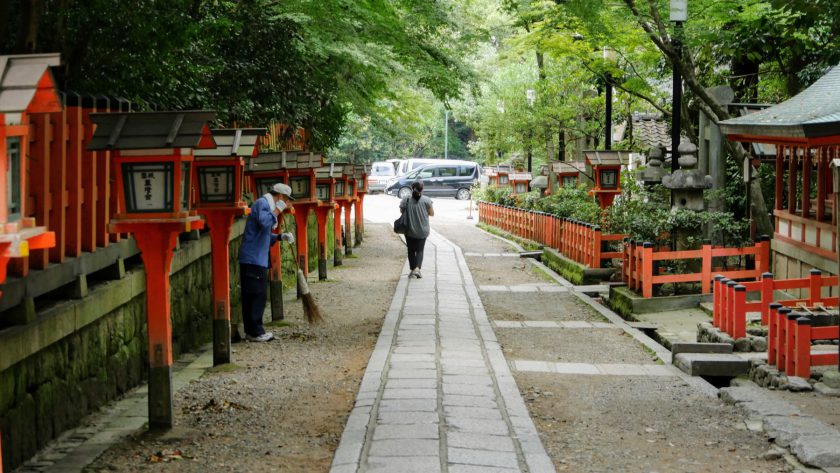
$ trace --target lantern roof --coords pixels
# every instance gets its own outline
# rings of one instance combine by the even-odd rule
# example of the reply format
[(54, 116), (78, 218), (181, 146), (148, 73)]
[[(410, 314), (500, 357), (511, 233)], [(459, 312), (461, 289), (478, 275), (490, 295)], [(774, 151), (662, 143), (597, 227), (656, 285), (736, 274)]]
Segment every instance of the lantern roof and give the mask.
[(367, 164), (355, 164), (354, 167), (357, 174), (357, 175), (366, 174), (369, 172), (369, 165)]
[(215, 119), (215, 111), (167, 111), (166, 112), (90, 113), (91, 120), (97, 125), (93, 136), (88, 146), (88, 150), (132, 150), (182, 148), (204, 149), (215, 148), (215, 142), (208, 126), (209, 122)]
[(49, 54), (13, 55), (0, 55), (0, 114), (47, 112), (55, 112), (61, 109), (52, 74), (49, 67), (60, 65), (60, 56), (57, 52)]
[(197, 150), (194, 155), (201, 158), (220, 157), (252, 157), (256, 156), (259, 150), (260, 140), (265, 135), (267, 130), (264, 128), (229, 128), (225, 129), (212, 129), (211, 132), (216, 143), (216, 148), (212, 149), (205, 149)]
[(720, 122), (721, 132), (740, 141), (755, 141), (770, 138), (778, 138), (782, 141), (806, 142), (812, 139), (830, 137), (836, 137), (840, 142), (840, 87), (840, 67), (835, 67), (808, 88), (786, 101), (760, 111)]
[(317, 168), (323, 166), (323, 157), (320, 153), (308, 152), (278, 152), (260, 153), (255, 157), (248, 161), (247, 168), (247, 172), (274, 171), (296, 169), (304, 169)]
[(344, 167), (343, 165), (334, 163), (330, 163), (326, 165), (316, 169), (316, 179), (324, 179), (337, 178), (342, 176)]
[(579, 174), (581, 171), (580, 167), (586, 166), (584, 163), (568, 162), (553, 162), (552, 165), (552, 169), (554, 173), (571, 174)]
[(532, 174), (530, 173), (512, 173), (509, 175), (509, 179), (517, 181), (526, 180), (530, 181), (532, 178)]
[(611, 166), (627, 165), (630, 161), (631, 153), (626, 151), (600, 150), (583, 151), (587, 163), (593, 166), (613, 165)]

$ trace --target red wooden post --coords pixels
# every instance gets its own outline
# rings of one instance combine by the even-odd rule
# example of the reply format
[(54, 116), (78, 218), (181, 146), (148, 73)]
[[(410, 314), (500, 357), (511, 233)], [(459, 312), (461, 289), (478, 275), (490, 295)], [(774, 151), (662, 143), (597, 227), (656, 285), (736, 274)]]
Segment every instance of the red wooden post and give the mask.
[(760, 298), (761, 304), (761, 318), (763, 326), (769, 324), (769, 313), (770, 303), (772, 303), (774, 298), (774, 277), (772, 273), (766, 272), (761, 275), (761, 294)]
[(736, 311), (735, 297), (735, 292), (734, 287), (738, 285), (737, 282), (731, 280), (726, 283), (726, 297), (727, 303), (725, 332), (734, 337), (735, 329), (735, 320), (738, 315)]
[(96, 152), (87, 149), (94, 132), (94, 128), (90, 118), (90, 113), (96, 110), (85, 108), (82, 112), (83, 141), (82, 162), (83, 168), (82, 175), (83, 197), (81, 219), (82, 250), (88, 252), (95, 252), (97, 243), (97, 217), (97, 202), (98, 198), (97, 181), (97, 171)]
[(52, 198), (50, 205), (50, 227), (56, 234), (56, 244), (50, 251), (50, 261), (57, 263), (63, 262), (65, 257), (65, 249), (67, 206), (68, 202), (66, 179), (67, 175), (66, 166), (67, 141), (68, 135), (65, 110), (50, 114), (52, 130), (50, 174), (50, 194)]
[(808, 297), (808, 305), (812, 306), (821, 300), (821, 285), (821, 276), (822, 274), (820, 270), (815, 268), (810, 270), (809, 274), (808, 283), (809, 296)]
[[(269, 254), (271, 265), (269, 272), (269, 289), (271, 297), (271, 312), (273, 321), (284, 319), (283, 295), (282, 266), (282, 256), (283, 246), (282, 242), (278, 240), (278, 242), (269, 248)], [(282, 223), (285, 213), (277, 217)]]
[(352, 201), (347, 201), (343, 204), (344, 210), (344, 243), (345, 255), (352, 255), (352, 246), (351, 213), (351, 209), (353, 208)]
[(648, 298), (652, 297), (653, 287), (653, 246), (651, 242), (646, 242), (643, 244), (642, 265), (642, 273), (641, 277), (643, 286), (643, 297)]
[(746, 337), (746, 287), (742, 285), (734, 285), (734, 307), (733, 328), (732, 337), (737, 340), (737, 339)]
[[(31, 195), (34, 204), (32, 214), (35, 218), (38, 225), (49, 226), (50, 208), (52, 197), (50, 193), (51, 186), (50, 179), (52, 127), (49, 114), (33, 114), (30, 118), (30, 142), (29, 146), (30, 154), (30, 167), (28, 191)], [(32, 268), (42, 269), (48, 266), (49, 250), (35, 250), (30, 253), (29, 260)]]
[(300, 207), (296, 207), (294, 214), (296, 226), (296, 238), (298, 266), (303, 272), (306, 277), (309, 273), (308, 258), (308, 232), (309, 206), (302, 206)]
[(783, 369), (788, 376), (794, 376), (794, 358), (796, 349), (795, 340), (796, 320), (802, 315), (797, 312), (792, 312), (783, 319), (783, 323), (785, 324), (785, 342), (784, 353), (785, 355)]
[(780, 370), (784, 370), (786, 362), (787, 327), (787, 318), (791, 313), (791, 309), (787, 307), (778, 308), (778, 314), (776, 327), (777, 331), (776, 338), (776, 367)]
[(342, 250), (341, 223), (342, 207), (340, 203), (336, 203), (333, 209), (334, 239), (334, 247), (333, 262), (334, 266), (340, 266), (343, 264), (342, 257)]
[(206, 209), (202, 211), (210, 227), (211, 247), (211, 261), (213, 278), (213, 360), (214, 366), (230, 363), (231, 359), (230, 352), (231, 329), (230, 306), (230, 276), (229, 272), (230, 256), (229, 243), (234, 217), (243, 214), (243, 210), (221, 209)]
[(363, 204), (365, 193), (359, 193), (358, 198), (354, 203), (355, 207), (355, 246), (360, 246), (363, 241), (364, 229), (364, 210)]
[(759, 254), (760, 256), (759, 263), (755, 265), (757, 270), (762, 273), (770, 271), (770, 237), (767, 235), (762, 235), (759, 240)]
[[(96, 200), (94, 218), (94, 245), (100, 247), (106, 247), (110, 244), (111, 238), (107, 226), (110, 220), (111, 212), (110, 190), (111, 166), (110, 152), (106, 151), (99, 151), (100, 159), (96, 159), (92, 164), (95, 169), (95, 190)], [(100, 111), (107, 111), (110, 107), (103, 109), (101, 105), (96, 108)]]
[(702, 252), (701, 289), (703, 294), (708, 294), (710, 291), (710, 287), (712, 276), (712, 244), (703, 244), (701, 251)]
[(66, 108), (68, 132), (68, 146), (66, 155), (67, 189), (68, 201), (66, 227), (66, 255), (70, 257), (77, 257), (82, 253), (81, 220), (82, 184), (82, 147), (83, 141), (82, 110), (80, 106), (81, 97), (75, 95), (76, 105)]
[(777, 356), (777, 344), (776, 339), (778, 335), (778, 327), (779, 309), (783, 307), (780, 303), (774, 302), (767, 305), (768, 307), (768, 336), (767, 340), (768, 352), (768, 365), (775, 365)]
[(601, 268), (602, 235), (601, 226), (595, 226), (593, 229), (593, 239), (592, 246), (593, 244), (592, 268)]
[(722, 296), (721, 281), (724, 277), (721, 275), (715, 275), (713, 281), (713, 307), (712, 322), (714, 327), (720, 328), (721, 310), (721, 302)]
[(148, 410), (150, 428), (170, 428), (172, 424), (173, 387), (172, 382), (172, 339), (170, 293), (170, 268), (178, 234), (201, 226), (201, 220), (194, 220), (193, 224), (181, 222), (163, 223), (121, 223), (114, 226), (115, 231), (133, 233), (145, 267), (148, 346), (149, 378)]
[(812, 320), (804, 316), (795, 319), (794, 337), (795, 343), (795, 350), (792, 358), (793, 368), (788, 374), (788, 376), (797, 376), (806, 379), (810, 379), (811, 345), (811, 330)]
[(319, 280), (327, 280), (327, 221), (330, 211), (330, 207), (320, 206), (315, 209), (317, 225), (318, 262), (318, 270)]

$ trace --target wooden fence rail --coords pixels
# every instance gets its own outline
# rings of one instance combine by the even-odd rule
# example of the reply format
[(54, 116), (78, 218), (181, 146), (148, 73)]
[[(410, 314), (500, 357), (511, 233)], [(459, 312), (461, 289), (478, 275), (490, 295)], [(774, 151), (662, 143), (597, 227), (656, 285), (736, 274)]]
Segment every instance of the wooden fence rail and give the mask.
[[(770, 303), (777, 302), (780, 306), (791, 307), (801, 305), (814, 306), (820, 304), (828, 306), (838, 306), (838, 297), (822, 297), (822, 287), (838, 286), (838, 276), (823, 276), (820, 270), (812, 269), (809, 277), (783, 280), (775, 280), (772, 273), (763, 273), (759, 281), (736, 282), (721, 275), (716, 275), (713, 284), (713, 325), (736, 339), (746, 336), (747, 313), (756, 312), (761, 313), (761, 322), (764, 326), (769, 324)], [(808, 289), (808, 298), (775, 300), (774, 290)], [(751, 294), (759, 299), (749, 300)]]
[(619, 242), (625, 239), (627, 235), (611, 234), (603, 234), (599, 226), (555, 216), (547, 213), (520, 209), (486, 202), (478, 202), (480, 221), (522, 238), (556, 249), (569, 259), (591, 268), (602, 268), (604, 261), (622, 257), (622, 251), (609, 251), (604, 247), (611, 242)]
[[(653, 297), (653, 287), (659, 284), (696, 282), (701, 284), (701, 292), (706, 295), (712, 291), (713, 274), (718, 274), (731, 279), (758, 279), (761, 274), (768, 271), (770, 254), (769, 237), (762, 237), (754, 246), (741, 248), (717, 248), (709, 244), (703, 245), (699, 250), (670, 251), (656, 250), (652, 243), (626, 240), (624, 247), (622, 276), (630, 289), (639, 292), (646, 298)], [(747, 269), (743, 266), (736, 269), (726, 270), (714, 267), (714, 258), (732, 257), (733, 256), (754, 256), (755, 269)], [(680, 261), (693, 262), (700, 261), (700, 271), (681, 274), (663, 274), (659, 267), (661, 261)]]

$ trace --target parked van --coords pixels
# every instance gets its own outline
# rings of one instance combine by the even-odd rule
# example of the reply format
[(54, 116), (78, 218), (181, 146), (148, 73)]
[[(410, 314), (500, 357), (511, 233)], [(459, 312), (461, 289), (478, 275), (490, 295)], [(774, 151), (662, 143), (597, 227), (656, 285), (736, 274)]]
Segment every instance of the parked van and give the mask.
[(372, 163), (370, 170), (367, 176), (368, 184), (368, 189), (370, 193), (379, 192), (384, 192), (390, 180), (395, 177), (395, 171), (393, 165), (388, 162), (382, 161)]
[(409, 158), (411, 159), (406, 159), (399, 162), (396, 172), (396, 176), (399, 177), (404, 175), (422, 166), (430, 164), (434, 164), (443, 162), (452, 161), (453, 160), (448, 160), (425, 158)]
[(452, 197), (462, 200), (470, 199), (470, 189), (478, 180), (481, 173), (481, 167), (476, 163), (471, 161), (449, 160), (435, 160), (435, 164), (427, 164), (394, 179), (385, 191), (389, 194), (398, 196), (402, 198), (411, 195), (410, 185), (417, 180), (424, 182), (424, 195), (443, 197)]

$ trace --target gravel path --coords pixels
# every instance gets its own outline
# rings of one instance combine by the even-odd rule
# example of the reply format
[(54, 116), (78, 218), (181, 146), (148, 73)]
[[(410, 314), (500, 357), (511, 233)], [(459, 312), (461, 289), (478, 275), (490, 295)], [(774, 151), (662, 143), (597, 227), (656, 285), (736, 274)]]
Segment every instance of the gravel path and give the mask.
[[(506, 358), (517, 360), (536, 360), (556, 362), (617, 363), (646, 364), (655, 362), (653, 357), (639, 348), (638, 344), (620, 329), (549, 329), (545, 328), (505, 329), (496, 328), (496, 333)], [(608, 345), (610, 350), (604, 350)]]
[[(507, 292), (482, 292), (482, 300), (486, 306), (492, 308), (489, 314), (492, 320), (527, 321), (574, 321), (605, 322), (606, 320), (589, 306), (575, 297), (565, 293), (528, 293), (524, 294)], [(552, 310), (544, 310), (548, 306)]]
[(177, 393), (175, 397), (175, 429), (162, 436), (143, 434), (115, 446), (89, 467), (87, 471), (168, 471), (205, 473), (209, 471), (253, 472), (272, 471), (318, 472), (328, 470), (371, 352), (395, 288), (405, 257), (403, 243), (385, 225), (367, 225), (365, 243), (354, 251), (355, 258), (345, 259), (345, 265), (329, 271), (330, 282), (311, 284), (311, 289), (329, 322), (321, 326), (309, 327), (302, 320), (301, 304), (293, 300), (286, 302), (286, 322), (271, 329), (279, 336), (277, 340), (266, 344), (242, 343), (234, 345), (233, 365), (216, 369)]

